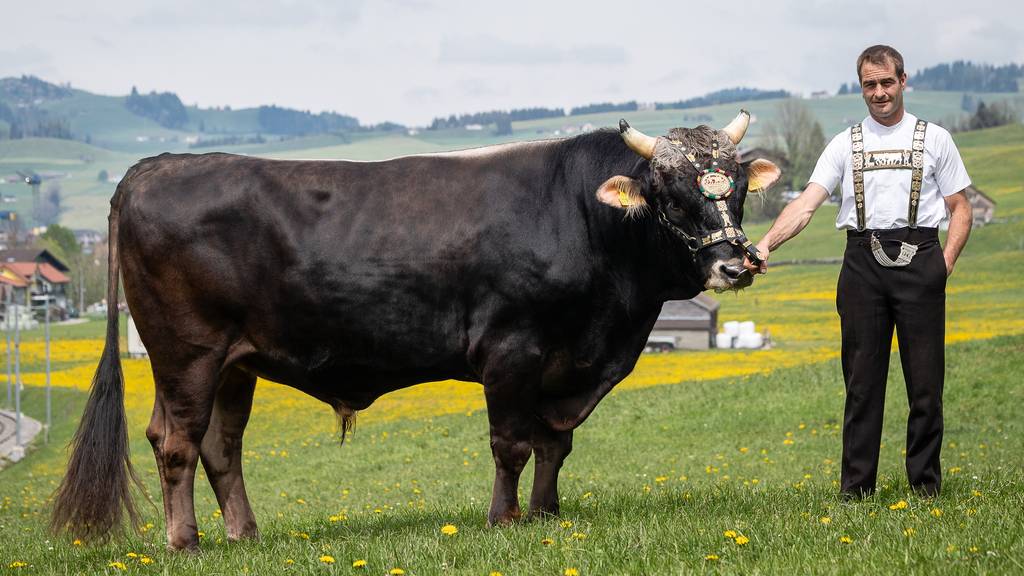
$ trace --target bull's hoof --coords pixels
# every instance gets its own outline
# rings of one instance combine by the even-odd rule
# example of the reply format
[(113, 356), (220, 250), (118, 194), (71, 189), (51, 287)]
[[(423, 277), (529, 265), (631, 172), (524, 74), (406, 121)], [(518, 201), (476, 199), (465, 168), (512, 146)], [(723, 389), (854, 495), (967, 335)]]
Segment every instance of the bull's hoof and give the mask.
[(505, 526), (510, 525), (519, 521), (522, 515), (518, 508), (514, 510), (509, 510), (497, 513), (491, 512), (488, 516), (488, 526), (494, 527), (499, 526)]
[(168, 537), (167, 550), (174, 552), (185, 552), (191, 554), (199, 554), (201, 551), (199, 545), (199, 541), (198, 534), (194, 532), (190, 534), (171, 536)]
[(255, 523), (249, 523), (237, 530), (227, 529), (227, 540), (230, 542), (235, 542), (249, 540), (260, 540), (260, 535)]
[(529, 515), (530, 519), (537, 518), (542, 519), (546, 518), (557, 517), (559, 514), (559, 506), (557, 505), (548, 505), (531, 508)]

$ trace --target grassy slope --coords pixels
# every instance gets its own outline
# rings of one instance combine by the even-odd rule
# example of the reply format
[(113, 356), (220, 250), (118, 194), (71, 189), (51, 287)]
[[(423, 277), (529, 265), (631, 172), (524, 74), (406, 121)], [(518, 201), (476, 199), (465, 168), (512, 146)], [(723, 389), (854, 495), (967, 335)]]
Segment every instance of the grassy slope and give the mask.
[[(293, 571), (350, 573), (349, 563), (364, 558), (375, 575), (397, 566), (413, 574), (461, 573), (556, 574), (571, 566), (586, 574), (683, 573), (713, 568), (728, 573), (880, 573), (909, 570), (915, 573), (1005, 573), (1019, 570), (1024, 528), (1020, 507), (1022, 424), (1014, 409), (1024, 398), (1019, 372), (1024, 340), (1019, 336), (950, 347), (944, 495), (934, 502), (907, 496), (901, 453), (906, 404), (898, 369), (891, 374), (879, 494), (863, 503), (844, 503), (835, 499), (842, 389), (837, 362), (832, 361), (734, 381), (691, 382), (611, 395), (576, 436), (575, 450), (562, 473), (563, 520), (533, 522), (497, 531), (483, 527), (492, 474), (484, 413), (362, 425), (349, 445), (339, 448), (329, 431), (333, 416), (307, 399), (296, 398), (302, 408), (285, 415), (256, 411), (246, 443), (247, 485), (264, 533), (261, 543), (226, 545), (214, 498), (201, 474), (197, 484), (197, 507), (205, 554), (192, 557), (164, 553), (159, 511), (145, 508), (152, 529), (125, 542), (81, 548), (50, 539), (42, 530), (44, 502), (60, 472), (63, 445), (83, 398), (61, 391), (57, 398), (55, 441), (4, 473), (0, 496), (0, 540), (15, 544), (0, 551), (0, 562), (30, 562), (34, 573), (96, 573), (113, 561), (124, 561), (133, 571), (199, 574), (280, 571), (293, 559)], [(147, 416), (140, 408), (130, 413), (135, 461), (150, 491), (158, 490), (152, 457), (139, 432)], [(271, 395), (294, 394), (273, 385), (260, 388), (257, 406)], [(32, 390), (26, 401), (30, 413), (41, 413), (41, 393)], [(156, 558), (155, 566), (145, 567), (126, 556), (130, 551)], [(722, 536), (731, 529), (751, 540), (744, 546)], [(460, 528), (456, 537), (444, 537), (438, 529), (449, 522)], [(337, 565), (325, 566), (317, 560), (324, 553), (337, 559)], [(889, 510), (899, 499), (910, 502), (906, 510)], [(530, 469), (526, 469), (523, 495), (529, 494)]]

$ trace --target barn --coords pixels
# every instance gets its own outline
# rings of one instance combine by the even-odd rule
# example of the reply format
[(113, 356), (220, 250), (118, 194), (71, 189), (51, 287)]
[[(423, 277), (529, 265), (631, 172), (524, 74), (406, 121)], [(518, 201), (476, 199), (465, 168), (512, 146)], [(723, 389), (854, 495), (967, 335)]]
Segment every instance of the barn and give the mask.
[(676, 300), (665, 302), (648, 340), (648, 351), (664, 351), (676, 349), (686, 349), (701, 350), (713, 347), (717, 330), (719, 301), (703, 293), (690, 300)]

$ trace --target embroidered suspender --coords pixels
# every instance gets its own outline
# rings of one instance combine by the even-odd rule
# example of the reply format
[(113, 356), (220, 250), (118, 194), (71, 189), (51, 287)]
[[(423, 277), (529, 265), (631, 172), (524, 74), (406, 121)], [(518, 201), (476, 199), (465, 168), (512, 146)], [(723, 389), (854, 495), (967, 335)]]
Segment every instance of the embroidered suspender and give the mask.
[[(911, 165), (912, 171), (908, 215), (908, 224), (910, 228), (917, 228), (917, 214), (922, 185), (924, 161), (924, 145), (927, 122), (919, 119), (916, 123), (912, 142)], [(862, 124), (858, 123), (851, 128), (852, 166), (853, 183), (857, 222), (857, 230), (862, 231), (866, 228), (864, 172), (865, 162)]]
[(865, 207), (865, 197), (863, 167), (864, 167), (863, 142), (862, 126), (859, 122), (851, 128), (854, 197), (856, 205), (857, 227), (857, 231), (862, 231), (866, 228)]
[(924, 144), (927, 122), (919, 119), (916, 124), (913, 138), (912, 149), (912, 179), (909, 205), (908, 224), (910, 228), (917, 228), (917, 213), (922, 185), (924, 158)]

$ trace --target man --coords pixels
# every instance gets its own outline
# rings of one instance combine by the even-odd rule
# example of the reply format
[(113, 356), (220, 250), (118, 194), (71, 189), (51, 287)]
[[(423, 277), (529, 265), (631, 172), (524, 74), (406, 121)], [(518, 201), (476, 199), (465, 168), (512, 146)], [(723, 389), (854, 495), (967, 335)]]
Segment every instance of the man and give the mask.
[[(968, 237), (973, 216), (964, 189), (971, 183), (956, 147), (946, 129), (919, 120), (904, 110), (903, 95), (907, 79), (901, 54), (887, 45), (869, 46), (857, 60), (858, 75), (869, 116), (864, 121), (836, 135), (824, 150), (804, 192), (786, 207), (757, 247), (766, 261), (771, 252), (801, 231), (837, 184), (841, 184), (841, 203), (836, 228), (847, 230), (848, 241), (837, 289), (837, 307), (841, 320), (843, 373), (847, 391), (844, 422), (841, 492), (844, 496), (858, 498), (872, 493), (875, 489), (892, 332), (896, 329), (910, 407), (907, 429), (906, 469), (911, 487), (920, 494), (934, 496), (940, 493), (944, 359), (945, 284)], [(940, 246), (936, 229), (948, 209), (950, 217), (946, 247)], [(755, 265), (747, 261), (745, 265), (753, 274), (767, 272), (766, 264)]]

